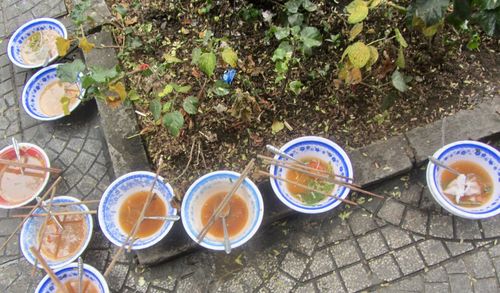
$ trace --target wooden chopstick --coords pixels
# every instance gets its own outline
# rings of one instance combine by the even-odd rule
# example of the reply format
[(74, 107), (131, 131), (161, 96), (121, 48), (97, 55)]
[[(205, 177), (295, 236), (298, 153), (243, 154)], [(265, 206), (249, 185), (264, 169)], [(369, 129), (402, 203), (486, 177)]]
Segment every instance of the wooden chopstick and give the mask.
[(320, 191), (316, 189), (310, 187), (288, 179), (276, 176), (264, 171), (258, 170), (257, 173), (278, 180), (292, 184), (311, 191), (330, 197), (331, 197), (354, 206), (358, 205), (357, 203), (347, 199), (344, 199), (340, 197)]
[(335, 174), (334, 173), (323, 170), (319, 170), (311, 167), (292, 162), (281, 160), (277, 160), (273, 158), (266, 156), (258, 154), (257, 157), (265, 161), (273, 163), (273, 165), (276, 165), (289, 168), (290, 169), (294, 168), (293, 169), (299, 172), (301, 168), (305, 171), (309, 171), (314, 172), (317, 174), (322, 174), (349, 180), (349, 181), (353, 181), (355, 180), (351, 177)]
[(30, 217), (28, 216), (30, 215), (40, 206), (43, 201), (49, 194), (53, 188), (55, 188), (62, 178), (63, 177), (58, 177), (50, 187), (43, 195), (40, 200), (30, 212), (25, 216), (23, 220), (16, 228), (3, 244), (0, 247), (0, 252), (3, 249), (19, 230)]
[[(46, 217), (43, 222), (40, 231), (41, 238), (39, 244), (38, 242), (37, 252), (40, 253), (43, 241), (46, 228), (49, 221), (50, 217)], [(50, 214), (52, 212), (53, 200), (56, 191), (56, 187), (54, 187), (53, 189), (52, 187), (51, 195), (49, 199), (49, 203), (47, 208), (47, 212)], [(38, 259), (35, 259), (35, 260), (32, 272), (32, 277), (34, 277), (34, 273), (36, 272), (37, 264)]]
[[(89, 204), (98, 203), (101, 201), (99, 200), (89, 200), (87, 201), (73, 202), (55, 203), (52, 205), (55, 206), (60, 207), (74, 205)], [(20, 209), (31, 208), (35, 206), (33, 205), (25, 206), (14, 208), (15, 209)]]
[(163, 166), (163, 160), (160, 156), (160, 159), (154, 180), (149, 191), (146, 201), (136, 222), (135, 222), (130, 234), (128, 236), (114, 256), (110, 264), (104, 273), (104, 278), (108, 277), (117, 261), (119, 256), (122, 254), (128, 244), (129, 249), (131, 249), (133, 242), (137, 240), (136, 235), (143, 220), (146, 211), (151, 203), (154, 196), (154, 188), (158, 179), (161, 170)]
[(253, 168), (255, 164), (255, 160), (253, 158), (246, 166), (244, 170), (241, 174), (236, 182), (232, 187), (230, 191), (226, 194), (219, 206), (217, 207), (205, 226), (199, 234), (197, 238), (198, 244), (202, 241), (208, 232), (215, 222), (221, 212), (228, 203), (233, 195), (235, 194), (239, 187), (250, 172)]
[[(305, 174), (309, 176), (325, 180), (326, 181), (346, 187), (358, 192), (375, 197), (382, 199), (386, 198), (381, 195), (362, 189), (359, 185), (353, 183), (345, 182), (341, 181), (330, 176), (325, 176), (320, 174), (314, 173), (317, 171), (323, 172), (324, 173), (325, 171), (318, 170), (311, 168), (316, 171), (312, 172), (304, 170), (300, 170), (300, 168), (295, 168), (301, 165), (295, 164), (292, 165), (288, 164), (282, 164), (284, 163), (273, 159), (275, 162), (271, 163), (274, 164), (279, 165), (289, 169), (297, 171)], [(264, 157), (266, 156), (257, 155), (260, 157)], [(329, 174), (333, 176), (338, 176), (333, 174)], [(347, 179), (348, 177), (342, 176)]]
[(60, 173), (63, 171), (60, 169), (56, 168), (46, 167), (30, 164), (13, 161), (10, 160), (0, 159), (0, 164), (17, 167), (20, 167), (26, 169), (30, 169), (44, 171), (52, 173)]
[[(95, 210), (91, 210), (89, 211), (74, 211), (58, 212), (52, 213), (52, 215), (57, 216), (76, 215), (91, 214), (95, 214), (98, 212)], [(14, 218), (35, 217), (45, 217), (50, 215), (47, 213), (41, 213), (39, 214), (31, 214), (13, 215), (10, 217)]]
[(35, 257), (49, 276), (59, 291), (68, 293), (67, 289), (62, 283), (49, 266), (45, 260), (36, 249), (33, 245), (32, 247), (31, 245), (30, 250)]

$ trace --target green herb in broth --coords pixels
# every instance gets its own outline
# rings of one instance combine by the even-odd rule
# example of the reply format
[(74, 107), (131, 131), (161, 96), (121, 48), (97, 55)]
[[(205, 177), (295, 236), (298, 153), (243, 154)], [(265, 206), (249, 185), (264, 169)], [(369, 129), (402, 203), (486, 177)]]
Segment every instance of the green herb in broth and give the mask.
[(38, 32), (33, 33), (27, 40), (29, 48), (35, 51), (39, 49), (41, 46), (42, 38), (42, 34), (39, 30)]
[[(301, 201), (308, 205), (313, 205), (325, 199), (326, 196), (322, 194), (312, 191), (301, 194), (300, 193)], [(322, 192), (326, 194), (330, 194), (334, 187), (334, 184), (315, 180), (312, 180), (308, 182), (308, 187), (315, 189)]]

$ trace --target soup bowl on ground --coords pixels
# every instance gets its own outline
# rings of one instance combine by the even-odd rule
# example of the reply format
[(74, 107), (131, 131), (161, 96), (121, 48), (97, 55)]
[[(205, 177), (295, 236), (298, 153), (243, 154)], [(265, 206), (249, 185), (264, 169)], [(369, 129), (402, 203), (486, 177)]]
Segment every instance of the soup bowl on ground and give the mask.
[[(38, 248), (40, 240), (39, 234), (42, 226), (45, 220), (45, 217), (30, 217), (23, 226), (20, 235), (20, 242), (21, 250), (24, 256), (31, 264), (35, 264), (36, 259), (30, 250), (30, 247)], [(69, 256), (63, 259), (52, 260), (45, 257), (48, 264), (51, 268), (60, 268), (65, 266), (76, 260), (85, 250), (91, 239), (93, 232), (93, 220), (91, 214), (82, 214), (86, 228), (86, 232), (83, 236), (83, 243), (78, 250)], [(66, 211), (87, 212), (89, 211), (88, 207), (84, 204), (71, 204), (73, 205), (59, 206), (51, 205), (51, 211), (55, 213)], [(81, 202), (79, 199), (68, 196), (58, 196), (53, 198), (52, 203), (77, 203)], [(46, 211), (41, 208), (36, 209), (33, 214), (44, 214)], [(46, 200), (47, 207), (51, 200)], [(42, 266), (37, 262), (37, 267), (42, 268)]]
[[(9, 41), (7, 48), (8, 56), (12, 63), (21, 68), (32, 69), (44, 66), (45, 60), (41, 60), (40, 64), (32, 64), (26, 63), (21, 54), (21, 48), (26, 40), (35, 33), (48, 30), (54, 31), (61, 37), (67, 39), (68, 35), (65, 27), (62, 23), (55, 19), (49, 18), (38, 18), (30, 21), (18, 28), (13, 34)], [(57, 54), (48, 59), (48, 63), (54, 61), (58, 57)]]
[(426, 174), (427, 185), (431, 194), (437, 203), (450, 213), (460, 217), (471, 219), (483, 219), (495, 216), (500, 213), (500, 154), (497, 150), (490, 146), (480, 142), (464, 140), (455, 142), (447, 145), (441, 148), (433, 154), (433, 157), (448, 165), (461, 161), (469, 161), (478, 165), (488, 173), (492, 180), (493, 188), (490, 199), (483, 205), (476, 207), (466, 207), (460, 206), (451, 201), (444, 193), (441, 184), (441, 179), (445, 170), (431, 162), (428, 163)]
[[(202, 210), (204, 205), (210, 197), (216, 194), (227, 194), (240, 176), (239, 173), (231, 171), (217, 171), (205, 175), (196, 180), (189, 188), (186, 192), (183, 199), (181, 210), (183, 226), (188, 235), (196, 242), (199, 234), (205, 226), (202, 220)], [(230, 237), (231, 248), (239, 247), (250, 240), (257, 231), (261, 224), (264, 212), (263, 200), (260, 192), (256, 185), (249, 179), (245, 178), (236, 193), (243, 201), (248, 211), (248, 216), (240, 231)], [(209, 232), (199, 244), (206, 248), (220, 251), (224, 250), (224, 238), (214, 236)]]
[[(28, 115), (35, 119), (42, 121), (50, 121), (59, 119), (66, 116), (65, 114), (50, 116), (42, 112), (40, 102), (43, 91), (51, 84), (55, 81), (60, 80), (57, 76), (57, 69), (60, 64), (54, 64), (44, 68), (35, 73), (28, 81), (24, 87), (21, 100), (23, 108)], [(77, 84), (80, 91), (77, 101), (69, 107), (69, 112), (71, 112), (77, 108), (85, 94), (85, 90), (81, 86), (81, 82), (79, 79), (76, 84)]]
[[(91, 281), (97, 289), (99, 293), (109, 293), (109, 289), (106, 281), (102, 274), (98, 270), (91, 266), (87, 264), (83, 264), (83, 277)], [(67, 282), (65, 281), (73, 280), (78, 278), (78, 263), (71, 263), (64, 267), (58, 269), (54, 271), (55, 274), (62, 283)], [(48, 275), (46, 275), (40, 282), (35, 290), (35, 293), (57, 293), (57, 288)]]
[[(295, 139), (287, 143), (279, 150), (298, 160), (313, 159), (317, 159), (330, 165), (331, 171), (335, 174), (347, 177), (353, 177), (353, 168), (350, 160), (347, 154), (340, 146), (329, 140), (321, 137), (311, 136), (306, 136)], [(310, 214), (315, 214), (328, 211), (340, 205), (341, 201), (332, 197), (327, 197), (313, 204), (306, 204), (294, 196), (290, 190), (287, 183), (271, 177), (271, 185), (274, 192), (280, 201), (290, 208), (299, 212)], [(350, 189), (343, 186), (335, 185), (329, 194), (344, 199), (348, 196)], [(287, 173), (291, 170), (281, 166), (271, 165), (269, 173), (277, 177), (286, 178)], [(288, 163), (294, 162), (290, 159), (284, 158), (275, 154), (274, 159)], [(346, 181), (346, 179), (338, 178), (339, 181)]]
[[(42, 182), (38, 188), (38, 189), (34, 191), (31, 197), (25, 199), (20, 202), (10, 202), (3, 198), (0, 192), (0, 208), (9, 209), (19, 207), (25, 205), (30, 202), (42, 193), (48, 182), (50, 177), (50, 172), (46, 172)], [(44, 167), (50, 167), (50, 162), (48, 157), (44, 150), (38, 146), (30, 143), (18, 143), (20, 150), (21, 156), (26, 154), (30, 156), (36, 157), (42, 161)], [(10, 145), (0, 150), (0, 159), (6, 159), (10, 160), (17, 161), (15, 151), (13, 145)], [(0, 171), (0, 181), (2, 178), (2, 171)], [(28, 171), (28, 168), (23, 170)], [(4, 182), (7, 184), (10, 182)]]
[[(144, 171), (136, 171), (124, 175), (116, 179), (105, 191), (100, 201), (98, 213), (98, 218), (100, 226), (105, 236), (115, 245), (120, 246), (127, 240), (128, 235), (124, 229), (120, 226), (120, 208), (128, 197), (139, 192), (149, 192), (155, 178), (155, 173)], [(172, 206), (171, 202), (174, 197), (174, 192), (170, 184), (164, 182), (164, 180), (160, 175), (157, 180), (153, 191), (164, 204), (166, 208), (166, 216), (172, 216), (177, 215), (177, 209)], [(149, 236), (135, 240), (131, 249), (136, 250), (144, 249), (152, 246), (164, 238), (172, 228), (174, 221), (163, 221), (161, 228), (153, 234)]]

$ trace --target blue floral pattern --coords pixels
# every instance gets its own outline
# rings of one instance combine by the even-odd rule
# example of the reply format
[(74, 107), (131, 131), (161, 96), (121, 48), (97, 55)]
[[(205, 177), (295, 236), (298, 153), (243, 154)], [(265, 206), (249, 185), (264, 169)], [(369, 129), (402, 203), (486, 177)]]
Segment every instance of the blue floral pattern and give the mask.
[[(85, 278), (90, 280), (96, 287), (100, 293), (108, 293), (109, 291), (108, 287), (104, 280), (103, 276), (94, 268), (89, 265), (84, 264), (83, 274)], [(76, 263), (72, 263), (66, 267), (55, 271), (56, 276), (64, 283), (67, 279), (68, 280), (74, 279), (78, 277), (78, 271)], [(39, 284), (34, 293), (53, 293), (57, 292), (55, 284), (52, 281), (48, 276), (45, 276)]]
[[(36, 19), (26, 24), (21, 27), (14, 33), (9, 42), (8, 49), (9, 58), (10, 58), (12, 62), (19, 66), (22, 66), (28, 68), (34, 68), (42, 66), (43, 64), (34, 65), (30, 65), (26, 64), (22, 58), (21, 53), (21, 47), (24, 42), (32, 35), (37, 32), (47, 30), (51, 30), (55, 31), (62, 37), (67, 38), (67, 34), (66, 29), (63, 24), (58, 21), (54, 19), (46, 18), (42, 18), (40, 19)], [(58, 57), (55, 56), (51, 59), (53, 60)]]
[[(121, 246), (128, 236), (121, 228), (119, 222), (119, 208), (127, 197), (132, 194), (137, 192), (149, 190), (155, 177), (154, 173), (141, 171), (129, 173), (115, 180), (105, 191), (99, 206), (98, 216), (100, 226), (107, 238), (116, 245)], [(164, 224), (158, 232), (146, 238), (137, 239), (133, 244), (132, 249), (141, 249), (149, 247), (155, 244), (167, 235), (174, 223), (171, 221), (165, 221)], [(167, 215), (176, 215), (177, 211), (170, 203), (175, 194), (169, 184), (163, 182), (163, 178), (159, 177), (155, 185), (154, 193), (159, 194), (167, 207)]]
[[(20, 240), (21, 251), (30, 264), (35, 264), (35, 258), (29, 248), (33, 246), (38, 248), (39, 242), (39, 232), (46, 217), (31, 217), (23, 226), (21, 231)], [(84, 238), (85, 241), (80, 250), (71, 256), (65, 259), (61, 259), (56, 261), (48, 259), (47, 260), (48, 265), (52, 268), (59, 268), (68, 265), (76, 259), (83, 253), (91, 239), (93, 228), (93, 222), (91, 214), (87, 214), (85, 217), (85, 224), (87, 227), (87, 232)], [(83, 204), (78, 205), (72, 205), (64, 207), (52, 206), (52, 211), (56, 212), (61, 211), (89, 211), (88, 207)], [(81, 202), (78, 199), (67, 196), (60, 196), (53, 199), (53, 203)], [(40, 208), (36, 209), (33, 214), (39, 214), (46, 212)], [(38, 267), (42, 267), (38, 262)]]

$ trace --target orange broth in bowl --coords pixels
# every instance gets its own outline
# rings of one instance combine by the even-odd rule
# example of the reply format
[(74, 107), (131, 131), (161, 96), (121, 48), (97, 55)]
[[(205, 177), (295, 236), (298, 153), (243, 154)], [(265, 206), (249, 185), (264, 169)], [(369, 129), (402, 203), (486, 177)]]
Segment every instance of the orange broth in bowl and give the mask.
[(63, 260), (69, 258), (79, 251), (85, 242), (88, 231), (88, 227), (86, 225), (85, 217), (82, 215), (67, 215), (63, 216), (56, 216), (64, 229), (61, 231), (51, 217), (48, 221), (44, 234), (39, 236), (41, 243), (41, 252), (46, 258), (54, 261)]
[[(230, 209), (229, 213), (226, 218), (226, 223), (229, 237), (237, 236), (246, 226), (249, 218), (249, 209), (244, 199), (235, 193), (231, 198), (228, 204)], [(210, 218), (213, 214), (215, 210), (220, 204), (228, 192), (220, 192), (209, 196), (202, 206), (201, 213), (202, 226), (206, 226)], [(207, 233), (217, 238), (223, 238), (224, 234), (222, 222), (222, 218), (218, 218)]]
[[(149, 191), (140, 191), (128, 196), (120, 207), (119, 212), (119, 223), (121, 228), (129, 235), (138, 219), (148, 197)], [(145, 238), (153, 235), (161, 229), (165, 222), (164, 220), (148, 219), (144, 219), (141, 223), (135, 237), (141, 238)], [(164, 202), (159, 196), (155, 194), (151, 203), (147, 209), (146, 208), (145, 216), (166, 216), (167, 208)]]

